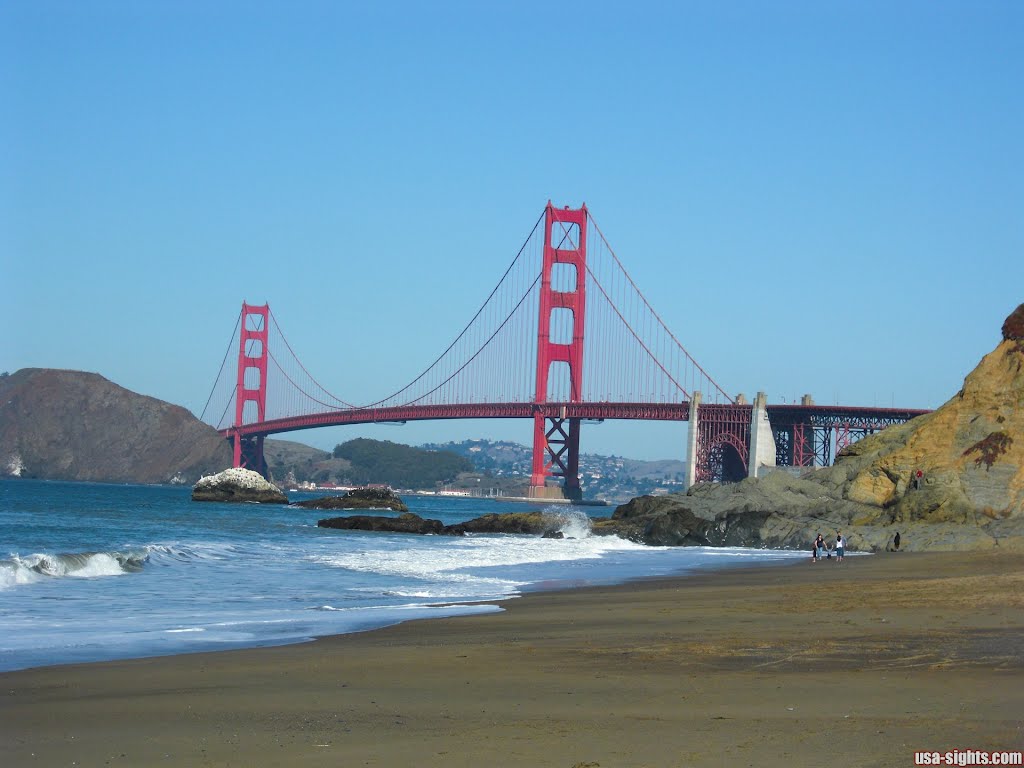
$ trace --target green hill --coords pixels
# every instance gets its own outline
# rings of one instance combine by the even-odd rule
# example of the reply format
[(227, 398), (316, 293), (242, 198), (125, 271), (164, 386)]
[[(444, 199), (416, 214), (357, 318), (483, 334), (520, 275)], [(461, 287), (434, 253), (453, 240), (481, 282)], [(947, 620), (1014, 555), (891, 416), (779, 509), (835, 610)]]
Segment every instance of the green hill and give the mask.
[(403, 488), (431, 488), (436, 485), (451, 482), (461, 473), (474, 471), (473, 464), (467, 459), (447, 451), (428, 451), (386, 441), (358, 438), (336, 446), (333, 452), (334, 459), (347, 461), (350, 466), (347, 472), (349, 483), (361, 485), (381, 483)]

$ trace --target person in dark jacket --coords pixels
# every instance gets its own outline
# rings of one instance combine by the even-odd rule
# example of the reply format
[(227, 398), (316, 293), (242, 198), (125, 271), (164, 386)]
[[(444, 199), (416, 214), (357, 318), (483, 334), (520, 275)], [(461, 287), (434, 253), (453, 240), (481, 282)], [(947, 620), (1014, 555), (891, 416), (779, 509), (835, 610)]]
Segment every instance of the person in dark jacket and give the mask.
[(812, 562), (817, 562), (820, 558), (820, 556), (826, 552), (827, 547), (825, 542), (821, 533), (819, 533), (814, 541), (812, 545)]

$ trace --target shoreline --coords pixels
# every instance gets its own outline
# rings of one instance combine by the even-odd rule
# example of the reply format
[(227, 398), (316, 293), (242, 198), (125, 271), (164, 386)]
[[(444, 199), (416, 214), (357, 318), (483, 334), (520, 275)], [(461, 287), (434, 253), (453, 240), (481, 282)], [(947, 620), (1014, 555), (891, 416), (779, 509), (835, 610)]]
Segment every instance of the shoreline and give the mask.
[(15, 764), (230, 765), (485, 765), (621, 766), (754, 764), (767, 766), (811, 763), (837, 750), (862, 765), (911, 765), (914, 749), (1021, 749), (1024, 698), (1024, 569), (1013, 555), (986, 553), (882, 553), (835, 563), (756, 564), (641, 579), (622, 584), (530, 592), (498, 604), (503, 610), (460, 617), (416, 619), (392, 626), (280, 646), (0, 672), (0, 748)]
[[(489, 613), (500, 613), (511, 602), (527, 595), (572, 592), (579, 590), (608, 588), (652, 580), (692, 578), (705, 573), (712, 574), (734, 569), (765, 567), (779, 567), (803, 560), (798, 557), (780, 557), (776, 559), (746, 561), (741, 559), (725, 565), (711, 566), (683, 567), (674, 572), (630, 577), (618, 581), (590, 583), (583, 579), (576, 583), (558, 582), (556, 586), (547, 586), (551, 581), (531, 582), (504, 596), (469, 599), (443, 600), (417, 607), (420, 611), (437, 613), (432, 615), (390, 619), (382, 623), (345, 631), (337, 631), (286, 639), (248, 643), (240, 642), (227, 644), (222, 648), (209, 648), (107, 658), (100, 658), (60, 661), (10, 669), (0, 668), (0, 675), (59, 667), (136, 661), (211, 653), (225, 653), (237, 651), (255, 650), (314, 643), (319, 640), (361, 633), (374, 632), (411, 622), (434, 621), (483, 615)], [(857, 552), (850, 556), (871, 556), (873, 552)], [(737, 548), (727, 547), (706, 547), (715, 550), (731, 550)], [(786, 552), (797, 554), (797, 550), (766, 550), (776, 552)], [(495, 610), (485, 610), (481, 607), (491, 607)]]

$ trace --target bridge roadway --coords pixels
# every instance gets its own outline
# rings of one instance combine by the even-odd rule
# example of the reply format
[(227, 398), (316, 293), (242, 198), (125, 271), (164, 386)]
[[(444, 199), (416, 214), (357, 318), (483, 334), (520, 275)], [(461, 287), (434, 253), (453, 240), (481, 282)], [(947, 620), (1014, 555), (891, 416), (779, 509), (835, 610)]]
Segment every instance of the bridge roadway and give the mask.
[[(254, 437), (331, 426), (426, 420), (507, 418), (532, 419), (538, 412), (547, 418), (599, 420), (689, 421), (690, 401), (678, 403), (614, 403), (610, 402), (488, 403), (448, 405), (414, 405), (349, 409), (268, 420), (220, 430), (220, 434), (226, 438), (239, 437)], [(776, 426), (799, 423), (813, 425), (844, 423), (853, 428), (876, 429), (889, 424), (905, 421), (930, 411), (918, 409), (785, 404), (767, 406), (769, 420)], [(700, 411), (709, 415), (716, 410), (746, 411), (749, 415), (751, 404), (700, 404)]]

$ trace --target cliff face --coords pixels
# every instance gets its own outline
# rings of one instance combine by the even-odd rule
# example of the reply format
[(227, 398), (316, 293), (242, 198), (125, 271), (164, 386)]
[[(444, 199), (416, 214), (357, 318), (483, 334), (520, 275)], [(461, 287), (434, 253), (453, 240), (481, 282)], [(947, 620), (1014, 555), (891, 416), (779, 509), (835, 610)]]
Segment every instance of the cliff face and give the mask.
[(711, 524), (703, 533), (700, 525), (688, 524), (687, 531), (698, 531), (708, 542), (755, 546), (808, 547), (816, 532), (833, 537), (840, 528), (855, 549), (881, 550), (899, 530), (906, 549), (971, 549), (998, 546), (1024, 549), (1024, 308), (1023, 304), (1003, 323), (1003, 339), (966, 378), (962, 390), (936, 411), (878, 433), (843, 449), (832, 467), (815, 470), (798, 477), (779, 471), (759, 480), (748, 480), (732, 485), (695, 487), (686, 494), (648, 501), (638, 499), (616, 510), (615, 519), (639, 518), (648, 526), (653, 514), (682, 519), (691, 514)]
[(199, 421), (187, 409), (129, 391), (94, 373), (49, 369), (23, 369), (0, 379), (0, 475), (85, 481), (157, 483), (194, 482), (203, 474), (215, 473), (231, 465), (230, 447), (213, 428)]
[(1019, 514), (1024, 506), (1024, 342), (1008, 338), (986, 356), (964, 382), (964, 388), (935, 412), (893, 430), (887, 430), (850, 446), (826, 479), (841, 482), (845, 498), (888, 510), (892, 520), (966, 521), (978, 513), (994, 519)]
[(877, 517), (893, 522), (974, 522), (978, 514), (994, 521), (1024, 514), (1024, 338), (1013, 333), (1019, 321), (1024, 326), (1024, 304), (1003, 325), (1004, 340), (966, 377), (962, 390), (935, 412), (882, 432), (847, 448), (832, 468), (821, 473), (820, 481), (850, 500), (886, 510)]

